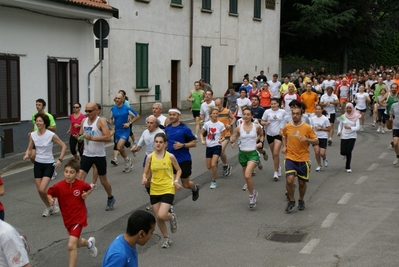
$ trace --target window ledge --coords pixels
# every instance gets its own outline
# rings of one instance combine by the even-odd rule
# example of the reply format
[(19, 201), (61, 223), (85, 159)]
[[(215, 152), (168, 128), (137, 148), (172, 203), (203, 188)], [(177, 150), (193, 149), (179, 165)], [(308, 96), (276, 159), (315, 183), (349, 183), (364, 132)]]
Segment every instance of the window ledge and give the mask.
[(254, 16), (253, 20), (256, 21), (257, 21), (261, 22), (262, 20), (262, 18), (255, 18)]
[[(0, 123), (0, 126), (14, 125), (21, 124), (22, 121), (16, 121), (14, 122), (6, 122)], [(30, 120), (26, 121), (32, 123), (32, 121)]]
[(150, 0), (134, 0), (138, 2), (149, 3), (152, 1)]
[(229, 16), (237, 17), (240, 15), (237, 13), (230, 13), (229, 11)]
[(182, 8), (185, 6), (182, 4), (171, 3), (170, 5), (171, 7)]
[(213, 13), (213, 10), (207, 9), (203, 9), (202, 7), (201, 12), (208, 13)]
[(151, 89), (152, 88), (133, 88), (135, 92), (149, 92)]

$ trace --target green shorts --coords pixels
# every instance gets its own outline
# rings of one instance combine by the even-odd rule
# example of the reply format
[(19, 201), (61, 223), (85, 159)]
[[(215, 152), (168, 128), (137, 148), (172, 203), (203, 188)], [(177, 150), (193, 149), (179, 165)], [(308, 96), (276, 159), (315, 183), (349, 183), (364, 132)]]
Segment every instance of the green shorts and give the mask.
[(238, 156), (239, 161), (240, 165), (244, 167), (247, 166), (247, 162), (250, 161), (252, 161), (256, 163), (259, 163), (259, 159), (260, 159), (258, 152), (255, 150), (253, 151), (239, 151)]

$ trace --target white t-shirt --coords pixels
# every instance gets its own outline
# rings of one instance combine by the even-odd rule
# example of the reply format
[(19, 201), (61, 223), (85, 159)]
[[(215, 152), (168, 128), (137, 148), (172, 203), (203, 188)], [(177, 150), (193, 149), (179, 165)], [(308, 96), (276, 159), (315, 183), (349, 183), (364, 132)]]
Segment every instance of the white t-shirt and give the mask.
[(325, 116), (323, 115), (319, 117), (315, 116), (314, 116), (310, 118), (311, 125), (315, 132), (318, 138), (323, 139), (327, 139), (328, 137), (328, 133), (327, 131), (317, 130), (314, 128), (317, 127), (321, 126), (319, 127), (325, 128), (330, 126), (330, 122), (328, 118)]
[(336, 80), (332, 80), (332, 79), (330, 80), (323, 80), (323, 83), (322, 81), (321, 86), (325, 89), (330, 86), (334, 89), (335, 89), (336, 82), (334, 81)]
[(162, 129), (158, 128), (153, 132), (151, 132), (147, 129), (143, 132), (139, 140), (137, 145), (141, 147), (146, 146), (146, 154), (147, 156), (153, 152), (155, 150), (153, 145), (154, 143), (154, 138), (157, 133), (164, 133), (164, 131)]
[(207, 102), (203, 102), (201, 105), (200, 112), (201, 115), (204, 115), (204, 122), (210, 121), (209, 120), (209, 115), (208, 108), (211, 106), (215, 106), (215, 102), (213, 100), (208, 104)]
[(25, 265), (29, 263), (29, 258), (27, 252), (18, 232), (12, 226), (7, 223), (0, 220), (0, 267), (20, 267)]
[(391, 88), (391, 85), (395, 82), (393, 80), (387, 81), (389, 80), (386, 80), (383, 82), (387, 87), (388, 92), (390, 92)]
[(289, 105), (292, 100), (296, 100), (301, 101), (300, 96), (296, 93), (292, 94), (292, 95), (288, 93), (285, 93), (283, 96), (284, 107), (285, 111), (289, 114), (291, 114), (291, 107), (290, 109)]
[(238, 117), (242, 117), (242, 112), (241, 107), (245, 105), (251, 106), (252, 105), (251, 101), (247, 98), (238, 98), (237, 100), (237, 104), (238, 108), (237, 115)]
[(33, 132), (31, 135), (31, 137), (35, 145), (36, 149), (36, 156), (35, 161), (39, 163), (54, 163), (53, 150), (53, 143), (52, 139), (54, 135), (54, 133), (47, 129), (43, 135), (39, 135), (37, 131)]
[[(338, 99), (337, 95), (336, 95), (332, 93), (330, 96), (327, 94), (325, 94), (321, 97), (320, 102), (324, 104), (328, 104), (326, 103), (330, 102), (330, 106), (327, 106), (323, 107), (325, 111), (329, 114), (335, 114), (335, 107), (332, 103)], [(330, 115), (326, 116), (329, 117), (329, 116)]]
[(281, 86), (281, 82), (278, 81), (274, 82), (271, 80), (267, 82), (269, 83), (268, 84), (272, 93), (272, 97), (278, 97), (279, 90)]
[(166, 127), (168, 125), (165, 125), (165, 120), (166, 122), (167, 117), (162, 114), (157, 118), (159, 120), (160, 124), (161, 125)]
[(207, 133), (206, 138), (205, 136), (206, 142), (206, 146), (209, 147), (214, 147), (220, 145), (219, 140), (220, 137), (222, 132), (226, 129), (225, 128), (224, 124), (219, 121), (218, 121), (215, 123), (211, 121), (209, 121), (204, 123), (203, 128)]
[(356, 107), (356, 109), (361, 110), (363, 110), (367, 108), (366, 101), (367, 100), (366, 97), (370, 95), (369, 94), (365, 92), (363, 93), (356, 93), (355, 96), (357, 100)]
[(284, 118), (287, 114), (286, 110), (280, 109), (275, 111), (271, 109), (267, 109), (264, 113), (262, 117), (262, 120), (270, 122), (266, 129), (266, 134), (271, 136), (275, 136), (280, 134), (280, 130), (285, 127), (285, 122)]

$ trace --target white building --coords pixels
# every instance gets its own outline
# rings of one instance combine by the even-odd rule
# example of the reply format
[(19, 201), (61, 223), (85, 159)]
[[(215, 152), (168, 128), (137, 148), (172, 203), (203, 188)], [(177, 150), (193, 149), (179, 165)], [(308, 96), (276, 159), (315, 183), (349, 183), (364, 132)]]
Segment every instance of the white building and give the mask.
[(88, 99), (88, 73), (96, 61), (94, 49), (93, 20), (101, 18), (110, 19), (118, 16), (118, 10), (99, 0), (0, 0), (0, 135), (5, 134), (5, 150), (1, 155), (24, 151), (28, 143), (27, 133), (32, 130), (31, 116), (36, 112), (35, 100), (41, 98), (47, 102), (46, 110), (55, 116), (57, 125), (57, 132), (62, 139), (66, 140), (66, 131), (69, 126), (68, 116), (71, 112), (73, 103), (81, 102), (84, 106)]
[[(186, 98), (194, 87), (193, 82), (203, 78), (212, 85), (215, 97), (222, 96), (231, 82), (242, 81), (244, 73), (248, 73), (251, 79), (263, 69), (269, 80), (279, 69), (280, 0), (128, 0), (108, 0), (109, 4), (119, 8), (119, 20), (109, 20), (110, 27), (109, 46), (105, 52), (103, 84), (103, 97), (105, 106), (113, 105), (113, 99), (118, 90), (125, 90), (132, 106), (139, 111), (140, 96), (142, 103), (142, 113), (149, 113), (151, 105), (155, 102), (156, 85), (159, 85), (161, 92), (160, 99), (164, 105), (164, 112), (170, 107), (189, 108)], [(97, 71), (96, 86), (98, 92), (99, 76)], [(95, 101), (100, 101), (100, 94), (95, 94)]]

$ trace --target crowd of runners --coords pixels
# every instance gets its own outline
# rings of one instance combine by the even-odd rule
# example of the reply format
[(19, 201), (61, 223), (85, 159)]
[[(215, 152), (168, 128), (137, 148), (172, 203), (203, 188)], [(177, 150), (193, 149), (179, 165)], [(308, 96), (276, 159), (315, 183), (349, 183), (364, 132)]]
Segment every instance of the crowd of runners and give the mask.
[[(23, 159), (30, 159), (34, 164), (34, 177), (38, 193), (46, 207), (41, 216), (47, 217), (60, 211), (69, 234), (68, 248), (70, 255), (70, 266), (76, 266), (77, 247), (87, 247), (93, 257), (98, 256), (94, 236), (87, 239), (80, 237), (83, 227), (87, 226), (87, 211), (84, 200), (96, 189), (98, 178), (107, 193), (105, 211), (113, 211), (116, 200), (112, 192), (112, 187), (107, 178), (107, 164), (118, 166), (118, 155), (122, 156), (124, 164), (123, 172), (129, 173), (133, 167), (130, 151), (135, 158), (139, 150), (145, 146), (145, 156), (142, 162), (142, 184), (148, 192), (152, 211), (163, 238), (161, 248), (168, 248), (172, 242), (165, 223), (169, 220), (171, 233), (175, 233), (178, 228), (177, 218), (173, 204), (175, 191), (183, 188), (191, 190), (193, 202), (200, 197), (200, 187), (191, 180), (192, 162), (190, 151), (200, 144), (206, 146), (206, 167), (211, 171), (210, 189), (217, 189), (217, 168), (221, 162), (223, 176), (230, 176), (233, 171), (225, 151), (228, 145), (236, 151), (244, 180), (243, 190), (248, 191), (248, 203), (250, 209), (256, 208), (258, 192), (252, 178), (256, 168), (263, 169), (263, 161), (272, 160), (273, 170), (269, 177), (278, 182), (284, 174), (286, 183), (286, 194), (288, 201), (284, 211), (289, 212), (297, 205), (300, 211), (305, 209), (305, 195), (310, 173), (311, 161), (309, 157), (311, 146), (315, 156), (315, 171), (319, 172), (328, 167), (327, 148), (333, 144), (334, 126), (340, 141), (340, 153), (345, 159), (345, 168), (348, 173), (352, 173), (351, 162), (358, 131), (363, 131), (366, 114), (373, 117), (372, 127), (376, 127), (376, 132), (382, 134), (391, 129), (393, 134), (391, 143), (395, 151), (394, 165), (399, 164), (399, 115), (398, 92), (399, 74), (382, 66), (376, 70), (372, 69), (359, 71), (353, 70), (344, 75), (332, 75), (325, 72), (323, 68), (317, 74), (314, 70), (302, 71), (298, 70), (285, 76), (281, 83), (276, 73), (269, 81), (262, 71), (251, 80), (245, 74), (242, 85), (238, 89), (231, 84), (225, 102), (220, 98), (214, 98), (212, 87), (203, 80), (196, 81), (187, 98), (192, 104), (191, 109), (195, 124), (194, 132), (180, 120), (181, 110), (171, 107), (164, 116), (161, 103), (153, 103), (152, 114), (146, 118), (147, 129), (138, 138), (132, 134), (132, 125), (141, 117), (129, 104), (125, 91), (121, 90), (116, 94), (109, 118), (100, 117), (101, 105), (90, 102), (85, 105), (85, 116), (81, 111), (81, 103), (75, 103), (70, 118), (70, 126), (67, 133), (70, 134), (69, 147), (73, 157), (64, 166), (64, 179), (48, 188), (50, 181), (57, 175), (55, 170), (61, 166), (67, 147), (56, 134), (56, 125), (53, 117), (45, 111), (46, 103), (42, 98), (36, 101), (37, 113), (32, 115), (33, 130), (29, 135), (29, 144)], [(137, 243), (137, 238), (144, 237), (140, 244), (147, 242), (154, 229), (149, 216), (145, 230), (119, 236), (116, 240), (123, 238), (127, 242)], [(114, 157), (107, 162), (105, 147), (106, 143), (111, 141), (113, 135)], [(109, 249), (102, 266), (117, 266), (105, 263), (113, 261), (111, 251), (118, 255), (118, 249)], [(54, 141), (61, 146), (60, 157), (55, 161), (52, 150)], [(94, 175), (89, 183), (83, 182), (92, 167)], [(299, 197), (296, 201), (294, 196), (295, 184), (298, 185)], [(4, 220), (5, 214), (2, 209), (0, 219)], [(0, 189), (4, 190), (0, 179)]]

